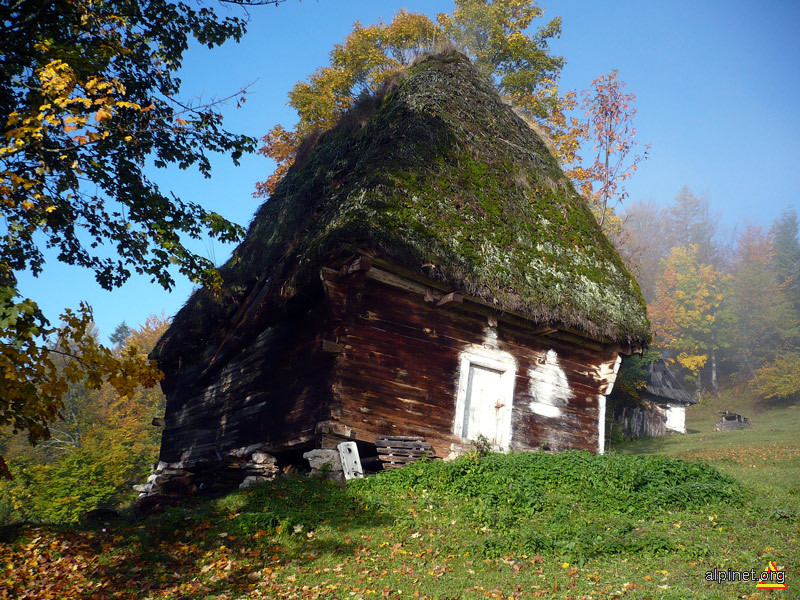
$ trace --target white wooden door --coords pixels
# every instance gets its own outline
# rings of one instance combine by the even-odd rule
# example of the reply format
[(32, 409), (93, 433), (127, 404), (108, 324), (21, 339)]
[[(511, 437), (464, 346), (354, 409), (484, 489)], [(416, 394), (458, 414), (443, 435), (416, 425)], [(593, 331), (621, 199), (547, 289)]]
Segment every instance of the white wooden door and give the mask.
[(481, 435), (485, 436), (492, 444), (503, 448), (507, 445), (508, 439), (506, 412), (511, 407), (506, 405), (501, 380), (503, 372), (480, 365), (472, 363), (469, 368), (462, 434), (465, 438), (475, 440)]

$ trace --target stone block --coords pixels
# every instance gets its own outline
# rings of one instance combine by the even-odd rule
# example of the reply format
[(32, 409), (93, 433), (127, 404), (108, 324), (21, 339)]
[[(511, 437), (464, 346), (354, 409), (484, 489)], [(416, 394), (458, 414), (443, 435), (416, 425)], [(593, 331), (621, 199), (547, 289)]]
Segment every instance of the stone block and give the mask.
[(269, 480), (268, 478), (260, 476), (247, 476), (242, 482), (239, 486), (240, 489), (244, 489), (254, 484), (261, 483)]
[(252, 454), (251, 459), (252, 462), (258, 464), (275, 464), (277, 460), (274, 456), (262, 451), (257, 451)]
[(338, 449), (315, 449), (303, 454), (303, 457), (308, 460), (313, 474), (321, 474), (325, 472), (337, 472), (342, 471), (342, 466)]

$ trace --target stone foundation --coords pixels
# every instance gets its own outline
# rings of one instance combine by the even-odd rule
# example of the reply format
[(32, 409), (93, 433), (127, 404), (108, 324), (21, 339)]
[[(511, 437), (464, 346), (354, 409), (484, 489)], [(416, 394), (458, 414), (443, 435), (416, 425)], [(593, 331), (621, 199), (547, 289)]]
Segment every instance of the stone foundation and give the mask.
[(133, 486), (134, 491), (139, 492), (137, 503), (149, 496), (161, 495), (168, 496), (185, 496), (200, 492), (224, 491), (238, 487), (243, 488), (253, 484), (271, 480), (279, 473), (276, 458), (263, 450), (263, 445), (234, 450), (218, 456), (216, 460), (198, 461), (171, 463), (159, 462), (145, 483)]

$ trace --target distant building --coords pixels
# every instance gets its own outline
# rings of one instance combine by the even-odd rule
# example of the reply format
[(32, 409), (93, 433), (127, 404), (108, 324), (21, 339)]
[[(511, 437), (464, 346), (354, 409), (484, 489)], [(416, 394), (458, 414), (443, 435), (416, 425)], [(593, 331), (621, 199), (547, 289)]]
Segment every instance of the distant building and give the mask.
[(656, 437), (674, 433), (686, 433), (685, 416), (686, 407), (698, 402), (682, 388), (663, 359), (658, 359), (647, 365), (647, 374), (646, 387), (639, 392), (639, 403), (635, 406), (625, 406), (614, 417), (626, 433), (632, 437)]

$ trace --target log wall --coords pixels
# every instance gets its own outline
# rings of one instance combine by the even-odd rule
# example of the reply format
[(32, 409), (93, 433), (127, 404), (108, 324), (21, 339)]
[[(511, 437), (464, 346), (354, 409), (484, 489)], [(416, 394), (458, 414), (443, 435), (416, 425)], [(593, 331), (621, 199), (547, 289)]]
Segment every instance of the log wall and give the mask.
[(636, 439), (646, 437), (658, 437), (665, 436), (668, 432), (666, 426), (667, 419), (664, 407), (652, 402), (646, 402), (642, 405), (622, 408), (615, 416), (615, 420), (627, 437)]
[[(549, 335), (535, 334), (536, 327), (528, 323), (513, 323), (489, 310), (475, 310), (474, 306), (450, 304), (445, 308), (437, 306), (443, 294), (427, 290), (374, 268), (361, 277), (331, 278), (326, 283), (327, 294), (342, 319), (336, 331), (336, 341), (344, 350), (338, 355), (333, 380), (332, 417), (351, 427), (357, 439), (373, 441), (382, 435), (420, 435), (433, 445), (437, 456), (446, 457), (455, 446), (467, 447), (470, 443), (453, 434), (461, 354), (475, 349), (512, 356), (516, 363), (513, 399), (511, 448), (561, 450), (575, 447), (597, 452), (602, 439), (598, 428), (603, 421), (604, 399), (615, 379), (619, 347), (595, 342), (571, 333), (550, 330)], [(552, 408), (535, 405), (543, 400), (551, 403)]]
[(199, 360), (200, 365), (171, 376), (160, 457), (165, 463), (213, 461), (237, 449), (259, 444), (270, 451), (319, 442), (318, 434), (327, 430), (373, 444), (381, 436), (423, 436), (440, 458), (471, 445), (455, 433), (456, 406), (465, 355), (499, 356), (509, 364), (513, 388), (509, 448), (560, 450), (575, 448), (602, 452), (605, 398), (617, 375), (619, 346), (597, 342), (575, 333), (535, 324), (448, 292), (387, 272), (364, 258), (338, 270), (322, 269), (323, 293), (313, 309), (274, 324), (236, 350), (236, 340), (248, 337), (234, 328), (222, 346), (227, 350), (219, 361)]
[(216, 460), (225, 452), (255, 444), (262, 444), (271, 448), (288, 447), (309, 442), (313, 443), (316, 424), (328, 418), (331, 395), (331, 373), (334, 355), (323, 349), (324, 329), (329, 320), (320, 306), (316, 311), (304, 314), (269, 327), (217, 369), (201, 377), (199, 369), (191, 369), (179, 377), (168, 396), (160, 459), (168, 463)]

